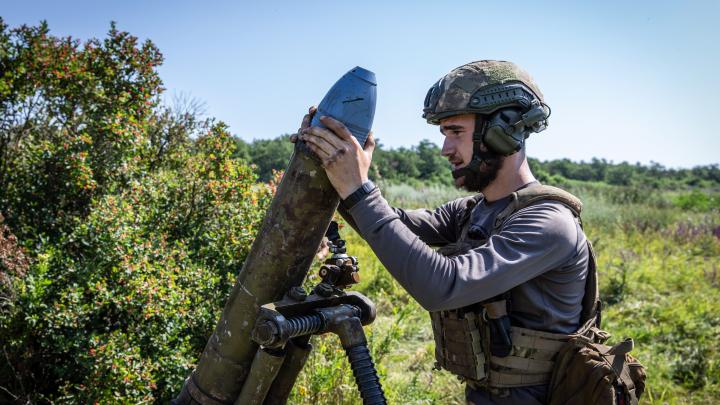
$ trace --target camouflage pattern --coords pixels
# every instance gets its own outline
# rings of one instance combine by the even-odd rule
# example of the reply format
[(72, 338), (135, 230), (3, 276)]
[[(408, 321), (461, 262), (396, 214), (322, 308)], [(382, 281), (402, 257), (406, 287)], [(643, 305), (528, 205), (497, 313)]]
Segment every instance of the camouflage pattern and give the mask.
[(480, 89), (487, 86), (515, 83), (522, 83), (529, 89), (540, 102), (544, 102), (542, 93), (532, 78), (527, 72), (511, 62), (491, 60), (481, 60), (463, 65), (452, 70), (435, 84), (430, 90), (426, 98), (423, 117), (430, 123), (438, 126), (440, 119), (455, 115), (470, 113), (488, 114), (499, 108), (488, 110), (478, 110), (470, 107), (470, 101), (473, 94)]
[(339, 202), (339, 196), (332, 186), (317, 157), (304, 143), (298, 142), (278, 189), (250, 251), (236, 280), (236, 284), (229, 297), (220, 319), (201, 356), (195, 369), (186, 381), (181, 393), (173, 403), (177, 405), (203, 405), (232, 404), (238, 397), (249, 374), (258, 346), (251, 338), (251, 332), (258, 317), (260, 306), (272, 302), (279, 301), (291, 287), (301, 285), (308, 271)]

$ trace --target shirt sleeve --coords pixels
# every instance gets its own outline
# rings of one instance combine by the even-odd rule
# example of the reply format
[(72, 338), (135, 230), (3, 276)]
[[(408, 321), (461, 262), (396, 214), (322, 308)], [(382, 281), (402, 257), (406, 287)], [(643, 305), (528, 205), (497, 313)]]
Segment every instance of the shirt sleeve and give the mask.
[[(388, 207), (397, 215), (397, 219), (405, 225), (410, 232), (414, 234), (423, 242), (431, 246), (442, 246), (455, 241), (458, 233), (456, 229), (458, 225), (459, 216), (469, 201), (472, 197), (464, 197), (449, 202), (433, 210), (424, 209), (406, 210), (400, 208)], [(338, 210), (343, 217), (356, 231), (362, 235), (354, 217), (344, 209), (341, 203)]]
[(459, 256), (447, 257), (436, 252), (415, 234), (381, 196), (379, 190), (375, 190), (349, 210), (360, 231), (381, 262), (400, 284), (427, 310), (434, 311), (463, 307), (491, 298), (561, 265), (575, 255), (578, 238), (576, 224), (569, 210), (559, 202), (547, 201), (522, 209), (507, 219), (501, 231), (491, 236), (486, 244)]

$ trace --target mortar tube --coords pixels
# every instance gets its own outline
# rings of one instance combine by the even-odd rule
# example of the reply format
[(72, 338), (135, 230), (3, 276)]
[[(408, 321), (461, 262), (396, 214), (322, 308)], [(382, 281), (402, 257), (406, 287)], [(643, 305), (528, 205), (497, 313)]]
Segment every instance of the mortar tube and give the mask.
[(299, 141), (278, 189), (227, 302), (221, 317), (200, 358), (197, 367), (186, 381), (183, 390), (173, 403), (180, 404), (232, 404), (238, 397), (249, 372), (251, 363), (259, 346), (251, 340), (251, 333), (258, 315), (260, 305), (280, 300), (291, 287), (300, 285), (305, 277), (339, 202), (339, 198), (318, 160), (304, 143)]

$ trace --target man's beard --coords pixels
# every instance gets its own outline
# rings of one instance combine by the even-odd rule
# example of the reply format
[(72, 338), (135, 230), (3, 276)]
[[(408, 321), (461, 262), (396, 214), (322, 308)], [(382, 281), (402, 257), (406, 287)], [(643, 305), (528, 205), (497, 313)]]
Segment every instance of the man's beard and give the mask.
[(473, 170), (464, 176), (463, 183), (459, 186), (470, 192), (480, 192), (496, 179), (504, 161), (504, 157), (500, 155), (492, 153), (493, 154), (486, 153), (483, 158), (483, 162), (477, 170)]

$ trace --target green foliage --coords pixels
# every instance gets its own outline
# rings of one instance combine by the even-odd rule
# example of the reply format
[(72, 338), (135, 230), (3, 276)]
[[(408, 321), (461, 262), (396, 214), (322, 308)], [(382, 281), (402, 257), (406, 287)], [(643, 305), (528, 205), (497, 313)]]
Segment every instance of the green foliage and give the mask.
[(137, 38), (117, 30), (113, 24), (105, 41), (91, 40), (82, 45), (76, 40), (51, 36), (46, 22), (34, 27), (23, 26), (10, 30), (0, 21), (0, 66), (4, 67), (0, 82), (0, 200), (8, 223), (19, 237), (58, 236), (72, 227), (75, 220), (87, 214), (92, 199), (127, 181), (137, 166), (146, 144), (146, 128), (162, 86), (155, 69), (162, 61), (162, 55), (152, 43), (138, 44)]
[(19, 277), (24, 277), (27, 272), (30, 263), (25, 251), (18, 244), (17, 238), (4, 223), (4, 219), (0, 213), (0, 318), (4, 318), (11, 311), (12, 305), (16, 298), (16, 293), (12, 284), (13, 279)]
[[(667, 168), (657, 163), (647, 165), (609, 162), (604, 159), (593, 158), (590, 162), (574, 162), (568, 159), (545, 161), (529, 158), (529, 162), (535, 176), (543, 183), (566, 186), (574, 181), (598, 183), (602, 183), (613, 186), (623, 186), (642, 194), (649, 190), (686, 190), (690, 188), (701, 189), (720, 190), (720, 166), (716, 164), (696, 167), (691, 169), (677, 169)], [(440, 148), (429, 140), (422, 140), (418, 145), (407, 148), (387, 149), (378, 140), (374, 154), (370, 174), (374, 180), (395, 183), (405, 183), (414, 186), (430, 183), (441, 185), (452, 185), (448, 161), (440, 154)], [(260, 181), (268, 181), (272, 176), (273, 170), (284, 170), (292, 153), (292, 147), (287, 134), (273, 139), (254, 140), (250, 144), (236, 137), (237, 149), (234, 156), (256, 165)]]
[(283, 170), (286, 168), (294, 148), (293, 144), (289, 141), (289, 135), (285, 135), (269, 140), (264, 139), (256, 140), (249, 144), (237, 138), (235, 140), (237, 147), (234, 157), (247, 161), (254, 166), (260, 181), (266, 182), (271, 180), (275, 171)]
[[(706, 214), (688, 214), (674, 207), (656, 208), (636, 204), (635, 209), (669, 213), (658, 215), (659, 218), (673, 218), (666, 224), (664, 219), (656, 226), (643, 228), (617, 226), (614, 221), (605, 225), (599, 217), (596, 222), (586, 222), (589, 236), (597, 242), (602, 291), (609, 304), (604, 315), (605, 325), (616, 337), (633, 336), (637, 344), (635, 354), (647, 366), (649, 373), (649, 387), (647, 397), (648, 403), (704, 403), (715, 402), (720, 394), (720, 354), (716, 349), (720, 341), (720, 296), (717, 279), (720, 244), (718, 232), (720, 220), (717, 212)], [(622, 293), (616, 294), (618, 284), (622, 286)]]
[(142, 402), (167, 401), (186, 377), (205, 343), (234, 281), (234, 276), (245, 257), (270, 196), (270, 189), (255, 186), (255, 177), (249, 168), (229, 158), (234, 145), (220, 124), (194, 143), (193, 149), (186, 152), (183, 167), (178, 170), (162, 170), (132, 182), (119, 194), (106, 195), (92, 206), (90, 215), (63, 238), (59, 245), (43, 247), (24, 280), (18, 279), (18, 298), (8, 323), (1, 332), (10, 352), (16, 355), (12, 368), (33, 370), (33, 374), (21, 377), (28, 394), (35, 392), (72, 402)]
[(696, 190), (694, 190), (688, 193), (678, 195), (674, 200), (674, 204), (683, 209), (694, 211), (708, 211), (712, 209), (720, 209), (720, 197), (716, 195), (714, 196), (708, 193), (706, 193)]
[(667, 168), (653, 161), (650, 165), (633, 164), (622, 162), (617, 164), (601, 159), (593, 158), (590, 163), (580, 162), (574, 162), (568, 159), (545, 161), (529, 158), (530, 165), (539, 180), (550, 183), (558, 183), (564, 180), (576, 180), (590, 182), (601, 182), (612, 185), (637, 187), (652, 189), (684, 189), (690, 187), (716, 189), (720, 188), (720, 165), (716, 164), (696, 167), (691, 169), (677, 169)]
[(372, 177), (377, 180), (393, 182), (404, 182), (417, 183), (418, 181), (436, 183), (442, 185), (451, 184), (450, 167), (446, 159), (441, 155), (439, 147), (428, 140), (423, 140), (416, 146), (409, 148), (385, 149), (378, 140), (374, 154), (371, 170)]
[(112, 27), (105, 41), (91, 40), (81, 48), (75, 40), (52, 37), (44, 24), (35, 28), (2, 29), (2, 63), (15, 69), (4, 74), (2, 107), (6, 114), (0, 130), (2, 167), (7, 169), (0, 178), (0, 209), (7, 213), (7, 226), (0, 224), (0, 339), (4, 347), (0, 363), (0, 403), (165, 403), (177, 393), (207, 341), (272, 195), (273, 188), (258, 182), (250, 166), (232, 158), (236, 147), (224, 124), (198, 120), (192, 110), (155, 107), (154, 103), (161, 86), (154, 69), (161, 57), (150, 42), (138, 47), (135, 38)]
[[(370, 175), (376, 180), (395, 182), (430, 182), (445, 185), (451, 185), (450, 167), (445, 158), (441, 156), (439, 147), (428, 140), (423, 140), (416, 146), (409, 148), (385, 149), (378, 140), (374, 154)], [(260, 181), (269, 181), (273, 175), (273, 171), (285, 170), (293, 151), (293, 146), (289, 139), (289, 135), (284, 135), (271, 139), (257, 139), (248, 143), (239, 138), (234, 138), (237, 145), (234, 157), (250, 163), (255, 166)]]

